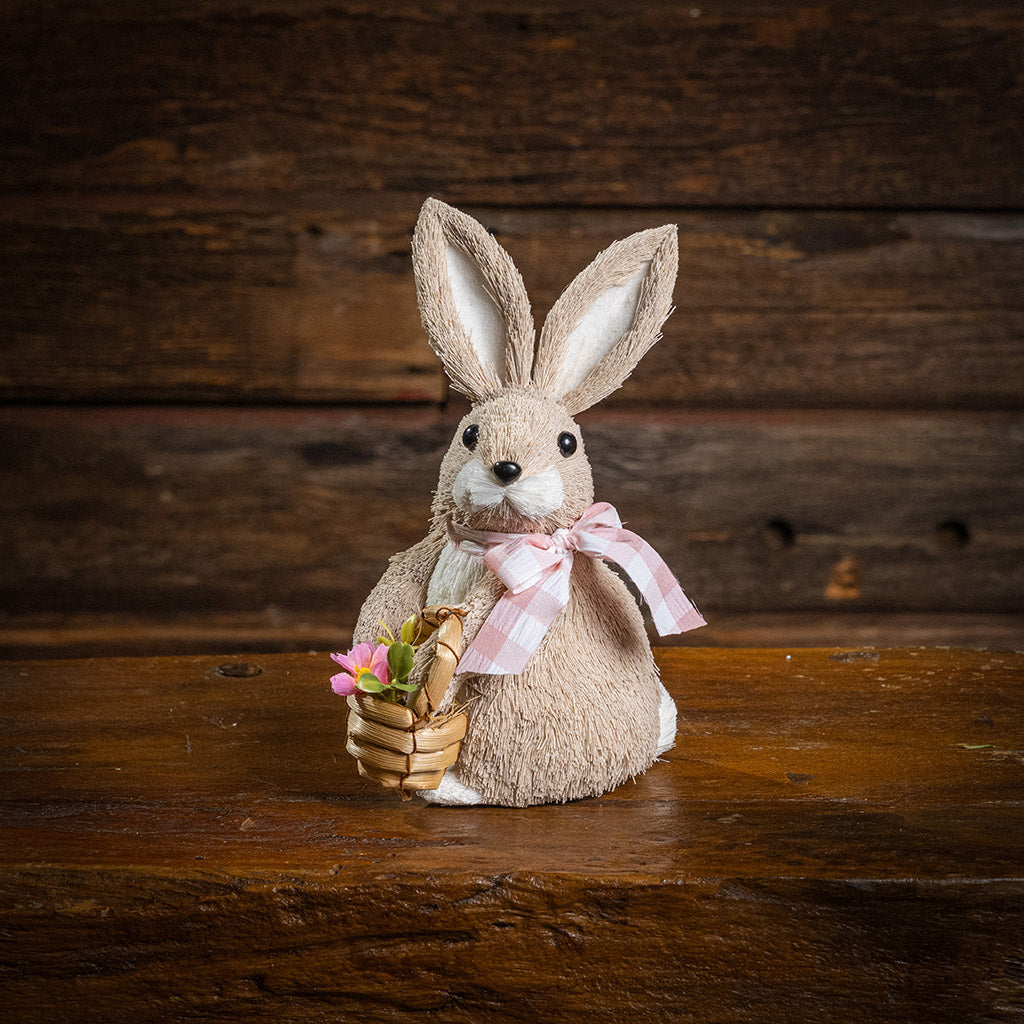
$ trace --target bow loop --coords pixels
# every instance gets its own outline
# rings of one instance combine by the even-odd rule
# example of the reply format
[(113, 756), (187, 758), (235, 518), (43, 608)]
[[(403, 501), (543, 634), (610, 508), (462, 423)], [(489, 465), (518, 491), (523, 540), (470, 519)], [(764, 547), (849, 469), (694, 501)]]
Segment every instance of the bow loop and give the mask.
[(609, 546), (623, 530), (621, 521), (615, 508), (606, 502), (592, 504), (569, 530), (575, 549), (592, 556), (601, 557)]
[(667, 565), (647, 542), (631, 531), (624, 529), (616, 509), (607, 502), (592, 504), (572, 527), (548, 534), (508, 534), (473, 530), (451, 522), (450, 537), (463, 551), (482, 555), (487, 566), (507, 588), (458, 664), (457, 672), (481, 674), (520, 674), (558, 613), (567, 604), (574, 551), (617, 563), (638, 587), (650, 609), (660, 636), (704, 626), (704, 619), (682, 591)]

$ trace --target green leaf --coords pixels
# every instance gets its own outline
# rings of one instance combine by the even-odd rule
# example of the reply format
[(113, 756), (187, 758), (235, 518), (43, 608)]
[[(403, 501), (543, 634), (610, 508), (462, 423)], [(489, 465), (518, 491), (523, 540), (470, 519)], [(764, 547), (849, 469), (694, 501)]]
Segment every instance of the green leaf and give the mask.
[(400, 638), (403, 643), (411, 645), (417, 633), (417, 616), (413, 615), (402, 624), (400, 632)]
[(414, 649), (406, 643), (398, 643), (391, 646), (388, 651), (388, 665), (391, 678), (397, 682), (402, 682), (407, 678), (413, 666)]
[(970, 750), (995, 749), (995, 744), (973, 744), (961, 743), (958, 745), (961, 749)]
[(411, 693), (418, 690), (419, 686), (415, 684), (403, 683), (396, 682), (391, 685), (393, 689)]
[(365, 692), (374, 693), (382, 693), (385, 689), (384, 684), (374, 675), (370, 673), (363, 673), (357, 678), (356, 687)]

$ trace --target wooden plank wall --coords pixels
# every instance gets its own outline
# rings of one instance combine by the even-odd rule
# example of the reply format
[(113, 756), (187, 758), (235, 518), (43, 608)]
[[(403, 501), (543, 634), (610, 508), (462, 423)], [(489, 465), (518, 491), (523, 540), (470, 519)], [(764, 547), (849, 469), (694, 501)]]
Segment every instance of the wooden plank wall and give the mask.
[(427, 194), (458, 204), (493, 229), (521, 268), (540, 320), (566, 282), (613, 238), (670, 220), (680, 225), (681, 275), (666, 335), (619, 394), (583, 417), (600, 492), (664, 553), (713, 624), (687, 643), (1024, 643), (1024, 307), (1024, 11), (1019, 3), (609, 3), (340, 3), (309, 0), (11, 2), (0, 5), (2, 292), (0, 302), (0, 647), (17, 656), (340, 646), (388, 555), (421, 536), (438, 461), (460, 411), (420, 330), (407, 247), (418, 207)]

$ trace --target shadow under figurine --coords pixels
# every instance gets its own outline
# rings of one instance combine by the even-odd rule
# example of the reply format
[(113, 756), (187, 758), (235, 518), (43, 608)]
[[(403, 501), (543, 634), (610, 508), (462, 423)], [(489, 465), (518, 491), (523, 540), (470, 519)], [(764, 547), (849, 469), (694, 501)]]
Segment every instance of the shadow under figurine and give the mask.
[[(592, 474), (575, 416), (617, 389), (657, 338), (669, 310), (678, 264), (676, 228), (670, 225), (640, 232), (613, 244), (576, 277), (553, 306), (536, 343), (531, 307), (521, 278), (507, 253), (477, 221), (434, 199), (425, 201), (412, 240), (417, 296), (425, 329), (454, 386), (473, 401), (442, 461), (428, 535), (396, 556), (361, 608), (354, 641), (370, 644), (385, 624), (392, 629), (424, 605), (463, 609), (464, 650), (438, 709), (441, 714), (468, 705), (469, 726), (457, 762), (423, 798), (439, 804), (490, 804), (521, 807), (598, 795), (643, 772), (675, 741), (676, 709), (658, 674), (640, 611), (626, 586), (604, 561), (620, 564), (641, 591), (662, 636), (705, 624), (659, 556), (638, 536), (622, 528), (614, 507), (594, 503)], [(437, 642), (433, 636), (419, 649), (409, 683), (423, 683)]]

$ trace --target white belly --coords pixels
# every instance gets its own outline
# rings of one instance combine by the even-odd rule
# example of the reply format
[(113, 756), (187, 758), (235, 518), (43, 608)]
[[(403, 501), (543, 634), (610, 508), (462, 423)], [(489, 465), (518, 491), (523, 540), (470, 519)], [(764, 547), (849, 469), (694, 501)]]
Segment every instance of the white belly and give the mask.
[[(449, 542), (443, 550), (428, 583), (426, 605), (462, 605), (466, 603), (470, 594), (487, 570), (481, 557), (461, 551)], [(459, 781), (457, 764), (446, 772), (438, 789), (430, 791), (420, 791), (419, 795), (429, 802), (448, 805), (468, 805), (481, 804), (483, 800), (480, 794)]]
[(442, 551), (428, 584), (426, 601), (427, 605), (461, 605), (466, 603), (470, 594), (480, 581), (487, 570), (481, 557), (461, 550), (449, 542)]

